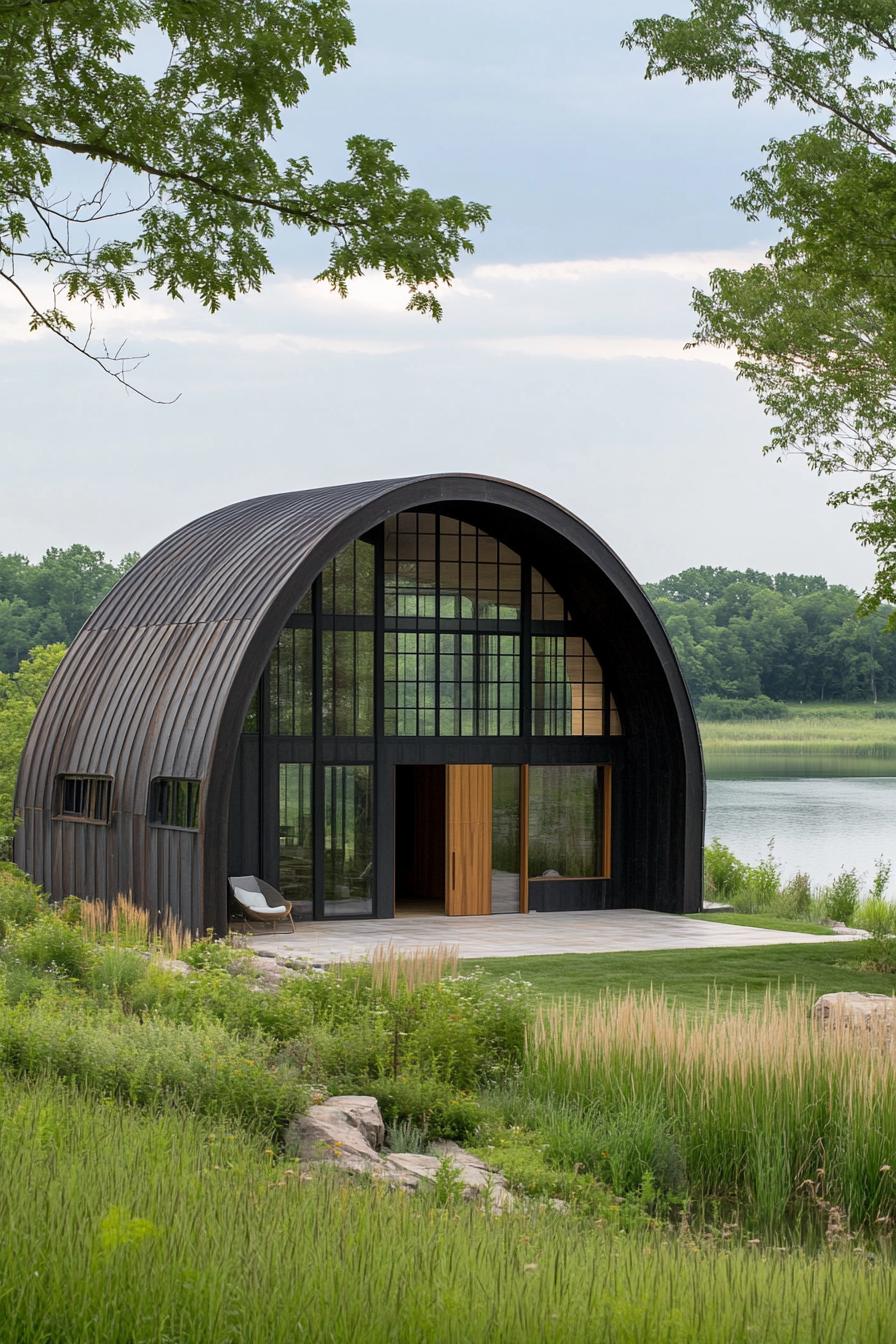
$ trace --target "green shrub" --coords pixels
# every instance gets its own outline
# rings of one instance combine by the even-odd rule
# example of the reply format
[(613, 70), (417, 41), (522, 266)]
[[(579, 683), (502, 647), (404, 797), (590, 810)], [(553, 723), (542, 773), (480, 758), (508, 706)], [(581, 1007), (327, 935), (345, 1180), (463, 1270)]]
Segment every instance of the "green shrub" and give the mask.
[(78, 981), (86, 980), (95, 955), (82, 938), (80, 931), (64, 923), (54, 913), (42, 915), (34, 921), (15, 930), (7, 941), (11, 953), (24, 964)]
[(236, 948), (225, 941), (210, 936), (196, 940), (181, 952), (181, 959), (196, 969), (225, 969), (237, 961), (254, 959), (251, 953)]
[(718, 837), (714, 837), (704, 850), (704, 867), (706, 895), (708, 899), (722, 903), (732, 903), (734, 898), (742, 889), (746, 879), (747, 865), (737, 858), (729, 848), (723, 844)]
[(137, 985), (146, 979), (148, 971), (148, 959), (131, 949), (108, 945), (99, 949), (91, 966), (88, 979), (89, 988), (100, 1002), (110, 998), (131, 1000)]
[(784, 918), (801, 919), (809, 916), (812, 910), (812, 889), (810, 877), (802, 872), (797, 872), (780, 890), (778, 894), (773, 900), (771, 913)]
[(58, 917), (65, 923), (74, 928), (80, 928), (82, 923), (82, 902), (78, 896), (71, 894), (65, 897), (58, 909)]
[(391, 1129), (401, 1122), (412, 1122), (433, 1139), (443, 1138), (463, 1142), (474, 1134), (483, 1117), (482, 1107), (473, 1096), (456, 1094), (450, 1087), (431, 1078), (407, 1076), (396, 1079), (381, 1079), (370, 1084), (370, 1091), (377, 1099), (387, 1126)]
[(0, 1065), (24, 1075), (53, 1075), (80, 1084), (89, 1091), (154, 1108), (180, 1104), (200, 1113), (233, 1117), (271, 1132), (284, 1126), (295, 1113), (307, 1107), (310, 1091), (291, 1069), (277, 1062), (271, 1044), (259, 1038), (249, 1041), (235, 1039), (216, 1022), (193, 1028), (157, 1020), (144, 1021), (107, 1009), (100, 1014), (71, 996), (55, 1001), (47, 996), (35, 1003), (0, 1008)]
[(857, 875), (854, 870), (843, 870), (823, 892), (823, 905), (827, 918), (833, 921), (848, 924), (852, 922), (859, 903), (860, 889)]
[(18, 961), (13, 957), (7, 955), (0, 962), (0, 1002), (13, 1005), (21, 1001), (29, 1002), (41, 997), (47, 986), (47, 978), (43, 973)]
[(755, 865), (745, 865), (743, 886), (732, 897), (731, 903), (736, 911), (743, 913), (771, 912), (779, 902), (781, 897), (781, 882), (780, 869), (774, 857), (773, 843), (769, 843), (767, 857)]
[(13, 929), (33, 923), (49, 909), (46, 897), (40, 888), (34, 884), (13, 863), (0, 863), (0, 941), (5, 940)]

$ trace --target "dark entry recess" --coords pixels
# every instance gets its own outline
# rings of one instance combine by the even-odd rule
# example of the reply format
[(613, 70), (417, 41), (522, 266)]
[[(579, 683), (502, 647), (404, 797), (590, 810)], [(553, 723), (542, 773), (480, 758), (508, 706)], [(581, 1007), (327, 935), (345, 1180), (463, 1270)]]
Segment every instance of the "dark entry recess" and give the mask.
[(395, 768), (395, 914), (445, 914), (445, 765), (400, 765)]

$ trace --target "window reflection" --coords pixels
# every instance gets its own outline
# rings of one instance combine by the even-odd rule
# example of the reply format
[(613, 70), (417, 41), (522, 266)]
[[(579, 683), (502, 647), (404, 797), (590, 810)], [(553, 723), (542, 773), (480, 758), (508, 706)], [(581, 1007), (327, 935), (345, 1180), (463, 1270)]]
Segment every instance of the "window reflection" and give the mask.
[(312, 826), (312, 767), (310, 763), (287, 763), (279, 765), (279, 888), (286, 898), (294, 902), (294, 916), (312, 918), (313, 845)]
[(352, 736), (371, 736), (374, 731), (374, 636), (372, 630), (341, 630), (323, 629), (321, 646), (322, 664), (322, 732), (327, 735)]
[(325, 767), (324, 832), (324, 914), (361, 915), (372, 913), (373, 859), (372, 767), (367, 765)]
[(593, 765), (571, 765), (567, 766), (533, 766), (529, 767), (528, 870), (530, 879), (582, 877), (596, 878), (604, 875), (603, 833), (604, 767)]
[(520, 821), (520, 767), (515, 766), (494, 766), (492, 773), (492, 855), (491, 910), (493, 914), (518, 913), (520, 906)]
[(269, 664), (269, 730), (273, 735), (310, 736), (312, 732), (312, 631), (310, 627), (287, 627), (282, 631)]
[(531, 667), (532, 691), (532, 730), (535, 735), (582, 736), (603, 734), (603, 677), (602, 670), (587, 641), (580, 637), (567, 635), (533, 635)]

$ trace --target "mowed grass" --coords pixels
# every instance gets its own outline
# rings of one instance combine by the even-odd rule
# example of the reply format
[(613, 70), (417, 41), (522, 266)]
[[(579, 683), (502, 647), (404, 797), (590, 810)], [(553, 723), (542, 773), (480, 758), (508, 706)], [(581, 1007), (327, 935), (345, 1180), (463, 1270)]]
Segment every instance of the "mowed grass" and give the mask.
[(649, 952), (568, 954), (510, 958), (488, 958), (476, 963), (487, 978), (518, 974), (544, 997), (575, 996), (590, 1000), (606, 992), (623, 993), (630, 989), (662, 988), (673, 999), (701, 1010), (717, 991), (753, 1003), (761, 1002), (768, 990), (784, 995), (794, 986), (807, 997), (825, 992), (850, 991), (896, 994), (896, 976), (863, 969), (862, 963), (867, 954), (861, 942), (822, 942), (749, 948), (689, 949)]
[(830, 704), (788, 704), (789, 716), (781, 719), (722, 722), (701, 722), (700, 730), (704, 748), (709, 755), (740, 751), (755, 753), (805, 755), (849, 755), (861, 757), (896, 757), (896, 704)]
[(729, 924), (738, 926), (777, 931), (804, 933), (819, 936), (830, 936), (832, 932), (831, 928), (825, 925), (767, 914), (744, 914), (733, 912), (705, 912), (686, 916), (692, 919), (705, 922)]
[(296, 1344), (493, 1344), (525, 1344), (546, 1339), (562, 1344), (889, 1344), (896, 1333), (896, 1271), (887, 1259), (834, 1248), (819, 1255), (646, 1229), (621, 1236), (590, 1218), (522, 1208), (497, 1218), (472, 1205), (421, 1198), (303, 1173), (236, 1126), (215, 1126), (183, 1111), (152, 1115), (86, 1097), (58, 1082), (11, 1082), (0, 1077), (0, 1344)]

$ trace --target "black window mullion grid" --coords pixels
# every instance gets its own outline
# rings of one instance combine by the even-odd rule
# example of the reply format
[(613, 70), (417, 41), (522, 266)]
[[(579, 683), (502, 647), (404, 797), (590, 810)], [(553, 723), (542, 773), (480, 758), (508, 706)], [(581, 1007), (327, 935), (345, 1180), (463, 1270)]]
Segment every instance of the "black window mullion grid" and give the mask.
[(531, 565), (521, 557), (520, 579), (521, 585), (520, 658), (520, 718), (519, 729), (521, 736), (530, 737), (533, 731), (532, 714), (532, 632)]
[(316, 920), (322, 918), (324, 895), (324, 769), (321, 750), (323, 705), (322, 700), (323, 674), (322, 643), (322, 580), (319, 575), (312, 585), (312, 771), (313, 778), (312, 799), (313, 850), (312, 875), (312, 918)]

